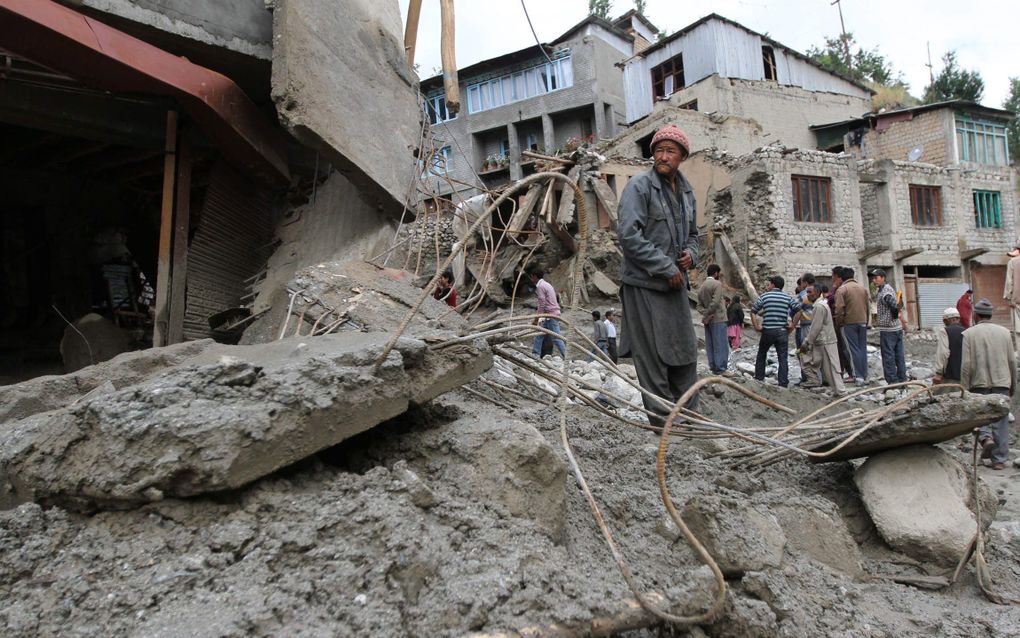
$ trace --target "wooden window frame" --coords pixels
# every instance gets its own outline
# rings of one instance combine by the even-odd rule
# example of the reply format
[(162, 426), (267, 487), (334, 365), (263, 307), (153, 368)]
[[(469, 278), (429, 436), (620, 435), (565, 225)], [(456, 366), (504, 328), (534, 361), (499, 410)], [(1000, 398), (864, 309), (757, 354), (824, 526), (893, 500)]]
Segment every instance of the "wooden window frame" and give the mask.
[[(831, 186), (832, 182), (831, 177), (806, 175), (792, 175), (791, 180), (793, 200), (794, 220), (798, 222), (815, 223), (833, 223), (833, 212)], [(805, 211), (802, 202), (807, 204), (808, 210)]]
[(915, 226), (924, 227), (943, 227), (943, 215), (941, 203), (941, 187), (936, 185), (909, 184), (909, 196), (912, 222)]
[[(675, 93), (686, 86), (684, 77), (683, 54), (681, 52), (651, 69), (651, 73), (653, 100), (664, 99)], [(665, 95), (665, 86), (667, 77), (673, 77), (673, 90), (669, 95)]]

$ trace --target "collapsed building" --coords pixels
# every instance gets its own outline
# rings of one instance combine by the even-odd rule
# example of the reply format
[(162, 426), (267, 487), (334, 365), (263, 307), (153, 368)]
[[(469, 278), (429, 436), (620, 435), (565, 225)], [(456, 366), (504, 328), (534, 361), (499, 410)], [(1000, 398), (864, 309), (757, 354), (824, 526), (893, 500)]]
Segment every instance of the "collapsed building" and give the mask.
[[(78, 367), (142, 345), (166, 345), (209, 336), (232, 340), (271, 305), (258, 295), (302, 267), (335, 254), (346, 245), (379, 243), (390, 220), (401, 216), (407, 175), (384, 155), (389, 148), (413, 155), (419, 143), (421, 119), (413, 76), (401, 48), (401, 19), (395, 3), (348, 2), (342, 17), (328, 3), (246, 0), (225, 4), (204, 2), (4, 0), (0, 5), (0, 121), (4, 138), (2, 256), (4, 271), (0, 303), (3, 324), (5, 380)], [(346, 109), (361, 109), (348, 87), (370, 77), (387, 104), (369, 120), (345, 117)], [(67, 324), (92, 313), (102, 315), (117, 327), (76, 326), (90, 334), (96, 350), (75, 336), (61, 341)], [(371, 43), (341, 52), (329, 42), (337, 38)], [(286, 272), (273, 273), (265, 266), (273, 256)]]

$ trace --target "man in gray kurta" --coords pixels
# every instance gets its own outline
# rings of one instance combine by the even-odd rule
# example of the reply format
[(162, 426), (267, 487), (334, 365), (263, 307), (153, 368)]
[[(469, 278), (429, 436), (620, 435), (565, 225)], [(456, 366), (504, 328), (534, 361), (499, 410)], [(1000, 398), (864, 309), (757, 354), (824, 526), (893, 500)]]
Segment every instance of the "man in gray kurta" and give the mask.
[[(620, 355), (633, 357), (640, 384), (644, 389), (671, 402), (676, 401), (696, 382), (697, 342), (693, 328), (689, 303), (687, 272), (698, 258), (699, 240), (695, 219), (695, 200), (690, 184), (679, 170), (679, 164), (689, 156), (689, 143), (685, 134), (674, 125), (666, 125), (653, 136), (651, 147), (654, 158), (653, 169), (640, 173), (629, 180), (621, 196), (618, 211), (618, 235), (623, 254), (621, 273), (621, 292), (625, 321), (621, 336)], [(660, 416), (648, 419), (655, 425), (661, 425), (670, 411), (645, 397), (644, 407)], [(696, 407), (696, 396), (687, 406)]]

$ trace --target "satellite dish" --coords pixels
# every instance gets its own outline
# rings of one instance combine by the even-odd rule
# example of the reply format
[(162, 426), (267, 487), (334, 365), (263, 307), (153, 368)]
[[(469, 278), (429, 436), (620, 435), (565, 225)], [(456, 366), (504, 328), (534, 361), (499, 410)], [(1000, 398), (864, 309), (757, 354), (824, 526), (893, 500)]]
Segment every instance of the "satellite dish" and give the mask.
[(908, 161), (913, 162), (917, 161), (922, 155), (924, 150), (923, 144), (919, 144), (911, 149), (908, 153), (907, 156)]

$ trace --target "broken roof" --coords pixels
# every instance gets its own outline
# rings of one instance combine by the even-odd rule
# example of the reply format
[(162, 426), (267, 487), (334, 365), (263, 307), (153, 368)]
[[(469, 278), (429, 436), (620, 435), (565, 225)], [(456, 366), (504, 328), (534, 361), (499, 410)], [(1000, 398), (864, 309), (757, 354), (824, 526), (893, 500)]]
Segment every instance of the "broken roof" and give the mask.
[(615, 19), (612, 23), (615, 26), (619, 27), (620, 24), (636, 17), (638, 19), (642, 21), (649, 29), (655, 33), (659, 33), (659, 30), (644, 14), (640, 13), (635, 9), (631, 9)]
[[(543, 55), (543, 49), (548, 53), (552, 53), (557, 45), (568, 39), (572, 34), (588, 25), (595, 25), (603, 28), (617, 36), (630, 42), (634, 40), (633, 36), (606, 20), (595, 16), (590, 15), (567, 30), (551, 42), (531, 46), (495, 57), (486, 59), (465, 67), (458, 69), (458, 75), (462, 80), (513, 64)], [(420, 81), (420, 86), (423, 93), (442, 86), (443, 78), (441, 73)]]
[(808, 56), (776, 41), (768, 36), (753, 30), (735, 21), (715, 13), (712, 13), (660, 40), (638, 53), (635, 57), (644, 57), (676, 40), (712, 20), (717, 20), (741, 29), (750, 34), (759, 37), (765, 42), (781, 49), (815, 67), (869, 92), (874, 93), (871, 88), (855, 79), (841, 73), (835, 72), (823, 66)]
[(946, 108), (951, 108), (955, 110), (966, 110), (999, 119), (1010, 120), (1016, 118), (1016, 112), (984, 106), (974, 101), (957, 99), (881, 112), (873, 112), (865, 114), (860, 117), (846, 120), (809, 126), (809, 130), (824, 130), (834, 128), (849, 127), (871, 121), (872, 122), (889, 117), (899, 116), (905, 114), (917, 115), (928, 111)]

